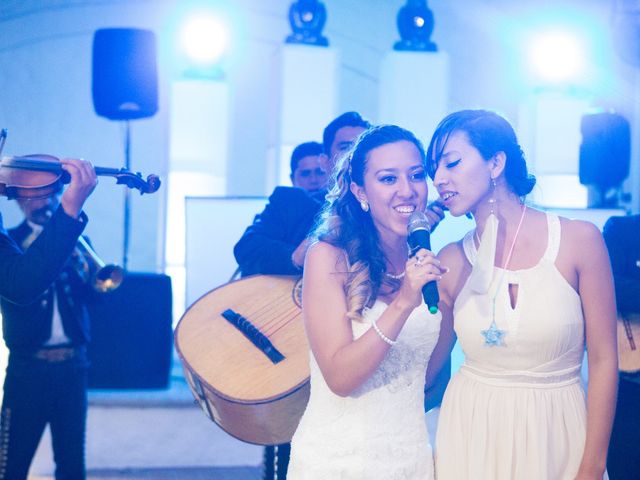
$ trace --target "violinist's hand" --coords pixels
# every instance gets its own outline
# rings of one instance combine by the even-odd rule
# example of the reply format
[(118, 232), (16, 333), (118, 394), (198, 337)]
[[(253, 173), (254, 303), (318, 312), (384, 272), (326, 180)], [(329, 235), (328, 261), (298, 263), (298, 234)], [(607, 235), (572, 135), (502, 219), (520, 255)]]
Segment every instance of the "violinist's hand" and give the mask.
[(407, 305), (413, 308), (420, 306), (423, 300), (422, 295), (422, 287), (429, 282), (434, 281), (438, 281), (442, 279), (442, 275), (449, 271), (448, 268), (441, 266), (440, 261), (431, 251), (421, 248), (416, 253), (413, 257), (409, 258), (405, 266), (405, 275), (399, 291), (398, 298), (402, 298)]
[(71, 180), (61, 198), (60, 202), (66, 214), (73, 218), (78, 218), (82, 209), (84, 202), (93, 191), (97, 184), (97, 177), (93, 166), (90, 162), (80, 159), (72, 159), (64, 158), (60, 160), (63, 169), (70, 174)]
[(429, 203), (425, 211), (427, 217), (431, 226), (430, 231), (433, 232), (442, 219), (443, 221), (445, 214), (445, 208), (438, 198), (432, 202)]

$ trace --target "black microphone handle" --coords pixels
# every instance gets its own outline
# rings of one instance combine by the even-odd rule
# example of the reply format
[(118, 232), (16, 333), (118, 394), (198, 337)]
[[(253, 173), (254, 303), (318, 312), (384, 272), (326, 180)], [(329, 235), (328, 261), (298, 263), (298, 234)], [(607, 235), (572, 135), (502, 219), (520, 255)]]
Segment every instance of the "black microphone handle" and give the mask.
[[(413, 257), (419, 248), (424, 248), (430, 250), (430, 232), (426, 229), (420, 228), (410, 232), (408, 239), (409, 246), (411, 251), (410, 256)], [(439, 293), (437, 288), (437, 284), (434, 280), (425, 284), (422, 288), (423, 298), (430, 312), (434, 314), (438, 312)]]
[(423, 299), (428, 307), (429, 311), (433, 314), (437, 313), (438, 310), (439, 294), (436, 281), (432, 281), (425, 284), (422, 288)]

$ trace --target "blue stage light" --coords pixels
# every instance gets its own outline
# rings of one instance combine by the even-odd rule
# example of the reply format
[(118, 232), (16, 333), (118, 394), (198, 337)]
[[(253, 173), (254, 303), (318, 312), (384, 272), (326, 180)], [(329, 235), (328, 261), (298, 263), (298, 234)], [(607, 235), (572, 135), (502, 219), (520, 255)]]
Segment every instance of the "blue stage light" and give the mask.
[(229, 35), (228, 28), (222, 20), (211, 14), (205, 13), (194, 13), (185, 19), (179, 31), (179, 45), (187, 59), (196, 67), (210, 67), (218, 64), (225, 55), (229, 42)]
[(544, 82), (555, 83), (571, 83), (584, 77), (587, 68), (586, 55), (586, 50), (583, 40), (575, 33), (569, 31), (551, 30), (536, 34), (531, 40), (528, 50), (528, 56), (531, 74)]
[(577, 4), (571, 6), (554, 3), (545, 7), (535, 6), (526, 2), (517, 2), (511, 16), (505, 16), (498, 23), (497, 28), (501, 44), (504, 48), (504, 58), (505, 72), (514, 91), (524, 94), (533, 90), (549, 90), (571, 92), (580, 95), (586, 92), (595, 92), (614, 87), (616, 81), (612, 74), (612, 62), (611, 28), (610, 21), (596, 11)]
[(243, 29), (245, 22), (238, 8), (234, 8), (233, 4), (219, 0), (181, 0), (166, 14), (166, 22), (162, 28), (159, 52), (164, 67), (175, 77), (208, 80), (223, 80), (231, 63), (242, 61)]

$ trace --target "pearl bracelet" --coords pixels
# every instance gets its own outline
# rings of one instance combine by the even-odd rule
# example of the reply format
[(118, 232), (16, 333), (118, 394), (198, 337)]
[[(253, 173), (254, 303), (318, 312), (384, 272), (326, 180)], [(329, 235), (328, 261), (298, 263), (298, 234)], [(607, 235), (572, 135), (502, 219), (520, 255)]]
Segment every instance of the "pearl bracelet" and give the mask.
[(384, 335), (377, 325), (378, 324), (374, 321), (373, 320), (372, 325), (375, 331), (382, 340), (389, 345), (394, 346), (397, 342), (397, 340), (393, 340)]

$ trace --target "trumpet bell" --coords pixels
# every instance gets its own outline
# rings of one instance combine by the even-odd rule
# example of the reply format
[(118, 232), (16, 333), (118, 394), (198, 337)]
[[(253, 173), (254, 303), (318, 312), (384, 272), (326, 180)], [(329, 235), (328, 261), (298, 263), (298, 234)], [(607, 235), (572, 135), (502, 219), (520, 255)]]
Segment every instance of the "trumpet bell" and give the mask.
[(92, 285), (95, 290), (101, 293), (104, 293), (112, 291), (118, 288), (124, 279), (125, 273), (122, 267), (111, 264), (101, 268), (95, 273)]

